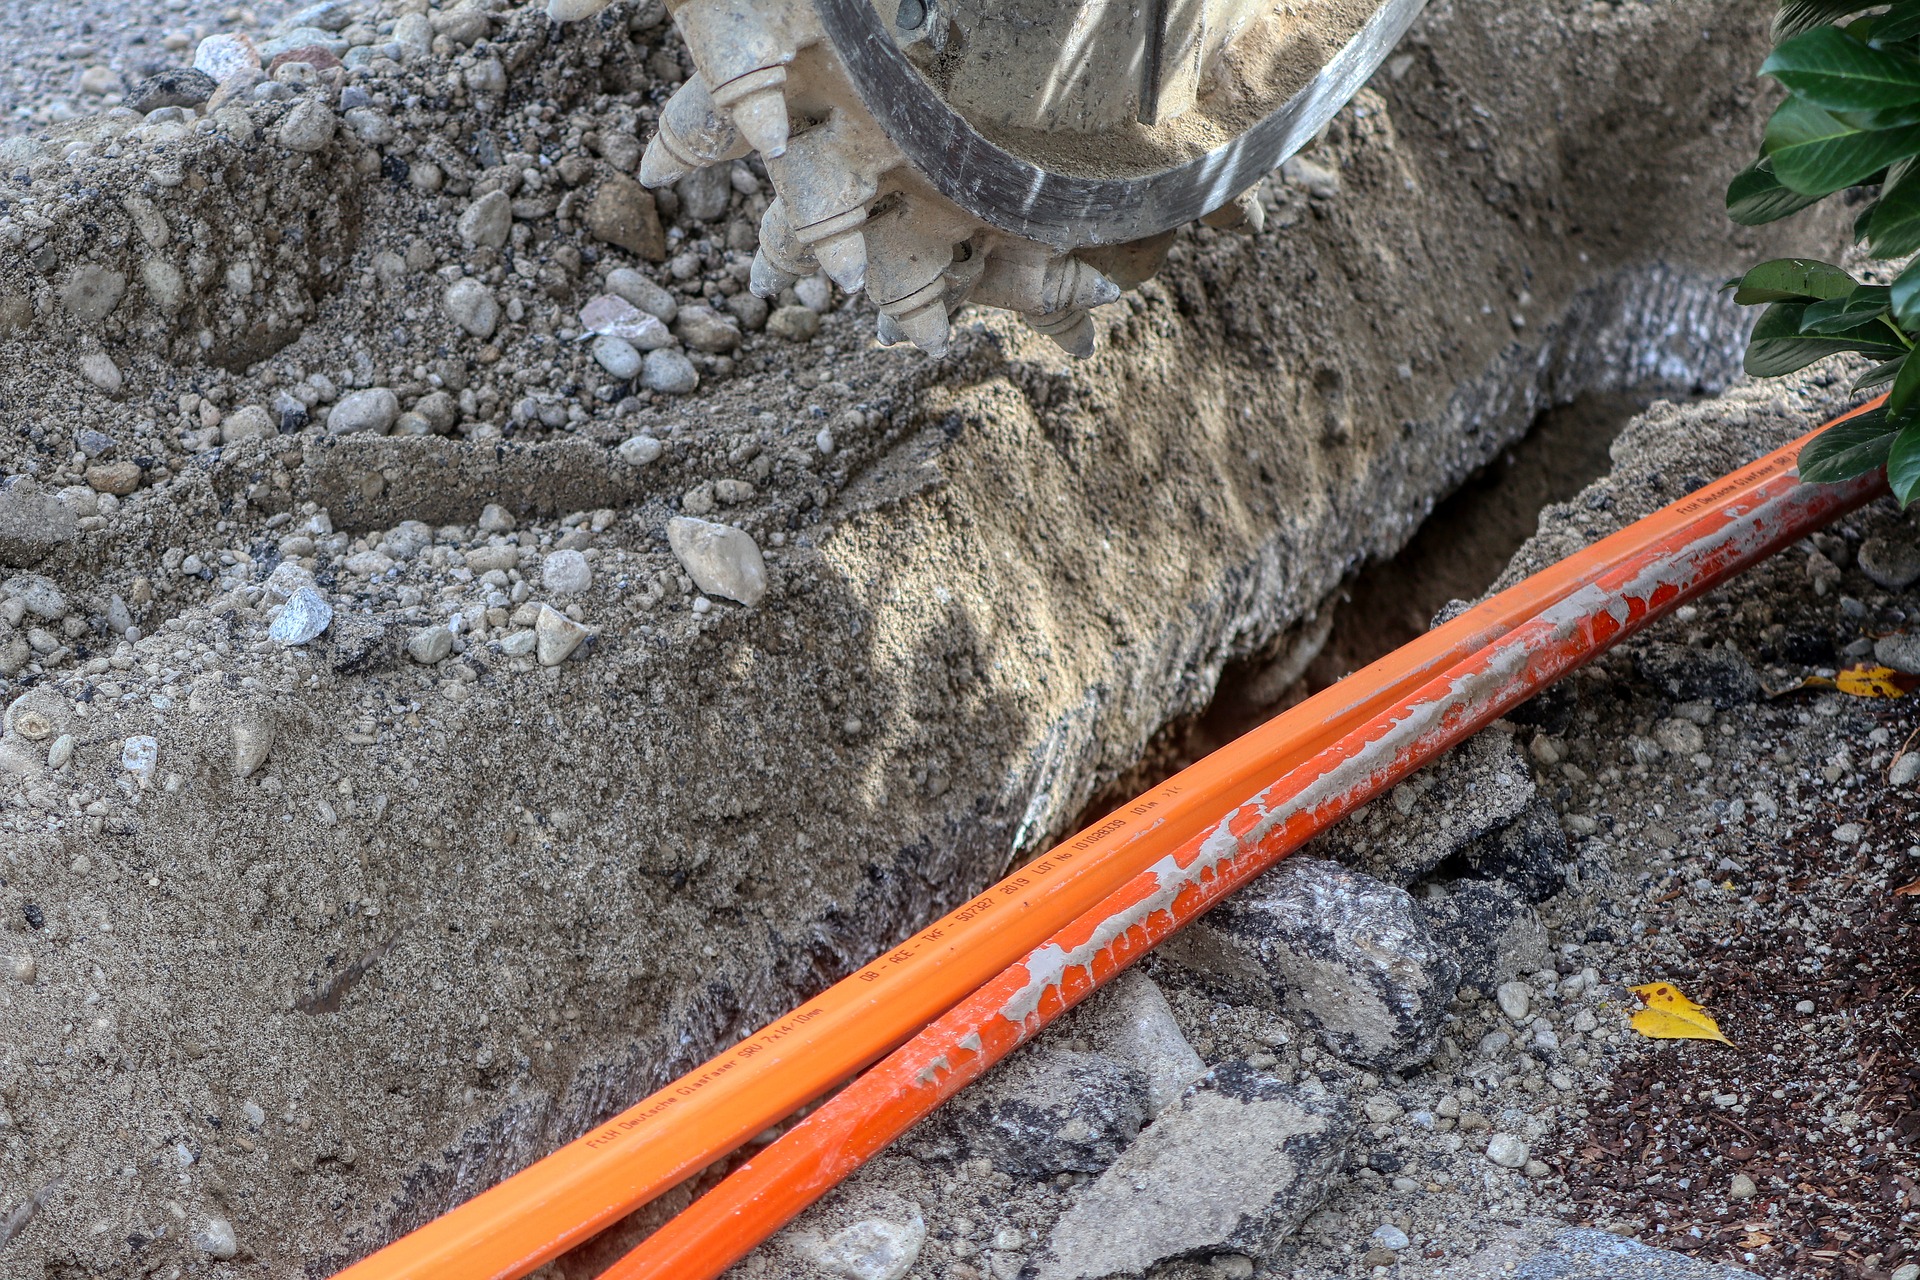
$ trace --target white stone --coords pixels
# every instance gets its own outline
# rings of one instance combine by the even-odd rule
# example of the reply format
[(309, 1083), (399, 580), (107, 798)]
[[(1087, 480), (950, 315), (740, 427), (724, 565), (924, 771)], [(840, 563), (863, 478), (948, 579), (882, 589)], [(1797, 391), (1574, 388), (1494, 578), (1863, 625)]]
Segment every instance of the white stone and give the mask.
[(503, 655), (509, 657), (523, 657), (535, 652), (538, 639), (536, 631), (530, 628), (511, 633), (499, 641), (499, 648)]
[(328, 412), (326, 426), (329, 433), (335, 436), (361, 434), (385, 435), (398, 417), (400, 408), (398, 398), (389, 388), (376, 387), (353, 392), (341, 398)]
[(306, 96), (288, 114), (281, 124), (278, 134), (280, 145), (290, 150), (310, 153), (324, 148), (332, 139), (336, 122), (332, 110), (316, 96)]
[(630, 381), (639, 375), (643, 367), (643, 359), (639, 351), (628, 342), (618, 337), (602, 335), (596, 338), (591, 347), (591, 353), (595, 361), (611, 376), (622, 381)]
[(674, 554), (701, 590), (709, 595), (718, 595), (752, 607), (766, 595), (767, 585), (764, 559), (754, 539), (742, 529), (681, 515), (668, 521), (669, 544)]
[(472, 201), (459, 217), (456, 228), (462, 240), (469, 248), (484, 247), (499, 249), (506, 245), (512, 226), (511, 199), (505, 191), (495, 189)]
[(676, 349), (664, 348), (647, 353), (641, 382), (647, 389), (665, 394), (686, 394), (696, 389), (699, 383), (698, 374), (688, 357)]
[(655, 461), (662, 455), (664, 447), (661, 441), (651, 435), (641, 434), (629, 438), (616, 449), (617, 457), (629, 465), (637, 467), (645, 466)]
[(831, 1274), (849, 1280), (900, 1280), (913, 1268), (924, 1246), (927, 1234), (923, 1218), (916, 1214), (909, 1222), (902, 1224), (880, 1219), (871, 1219), (855, 1223), (827, 1238), (812, 1251), (815, 1264)]
[(1382, 1223), (1368, 1238), (1372, 1245), (1398, 1252), (1409, 1248), (1410, 1240), (1406, 1233), (1396, 1225), (1389, 1223)]
[(135, 735), (124, 739), (120, 759), (121, 767), (131, 774), (143, 785), (151, 781), (157, 767), (158, 753), (158, 743), (154, 737), (147, 735)]
[(443, 306), (448, 316), (462, 329), (474, 337), (484, 340), (492, 336), (499, 323), (501, 308), (493, 293), (480, 281), (470, 278), (462, 278), (448, 286), (443, 295)]
[(1909, 786), (1920, 776), (1920, 752), (1909, 751), (1894, 761), (1888, 775), (1890, 784), (1897, 787)]
[(329, 603), (312, 586), (303, 586), (292, 594), (268, 630), (269, 637), (283, 646), (293, 646), (307, 643), (322, 633), (331, 622), (333, 611)]
[(269, 754), (277, 732), (276, 719), (266, 709), (257, 707), (245, 710), (235, 718), (230, 729), (233, 747), (233, 776), (240, 779), (249, 777), (260, 768)]
[(1504, 1168), (1515, 1169), (1521, 1168), (1531, 1156), (1527, 1144), (1512, 1134), (1496, 1133), (1489, 1140), (1485, 1154), (1491, 1162)]
[(832, 282), (823, 272), (796, 281), (792, 287), (800, 303), (817, 314), (824, 314), (832, 308)]
[(542, 584), (546, 591), (558, 596), (576, 595), (588, 590), (592, 582), (592, 569), (585, 556), (579, 550), (558, 550), (546, 556), (542, 565)]
[(81, 372), (88, 381), (110, 396), (117, 396), (123, 388), (123, 377), (115, 362), (105, 352), (96, 351), (83, 356), (80, 362)]
[(47, 762), (49, 768), (57, 770), (64, 767), (72, 758), (74, 747), (74, 739), (71, 733), (64, 733), (57, 737), (49, 748)]
[(1731, 1199), (1740, 1200), (1751, 1199), (1758, 1195), (1759, 1189), (1753, 1179), (1744, 1173), (1733, 1175), (1731, 1180), (1728, 1194)]
[(238, 1254), (238, 1246), (234, 1228), (225, 1218), (211, 1217), (194, 1237), (195, 1246), (210, 1257), (223, 1260), (232, 1259)]
[(625, 298), (608, 294), (592, 298), (579, 312), (582, 329), (587, 333), (620, 339), (640, 351), (651, 351), (672, 345), (676, 341), (666, 324), (657, 317), (635, 306)]
[(623, 267), (610, 271), (605, 284), (608, 292), (616, 295), (666, 324), (672, 324), (678, 315), (678, 303), (671, 292), (635, 269)]
[(534, 627), (536, 639), (536, 655), (541, 665), (552, 667), (565, 662), (590, 633), (586, 627), (547, 605), (542, 605)]
[(433, 665), (445, 659), (451, 653), (454, 638), (448, 627), (436, 625), (419, 629), (407, 641), (407, 652), (413, 660), (424, 665)]
[(1500, 1010), (1515, 1022), (1525, 1021), (1530, 1009), (1531, 990), (1525, 982), (1514, 980), (1500, 985), (1495, 993)]
[(224, 445), (247, 439), (270, 439), (278, 434), (273, 418), (266, 409), (258, 405), (245, 405), (225, 416), (220, 425), (220, 439)]
[(243, 33), (221, 33), (205, 37), (197, 46), (192, 66), (218, 82), (223, 82), (238, 74), (259, 72), (261, 68), (260, 56), (251, 38)]

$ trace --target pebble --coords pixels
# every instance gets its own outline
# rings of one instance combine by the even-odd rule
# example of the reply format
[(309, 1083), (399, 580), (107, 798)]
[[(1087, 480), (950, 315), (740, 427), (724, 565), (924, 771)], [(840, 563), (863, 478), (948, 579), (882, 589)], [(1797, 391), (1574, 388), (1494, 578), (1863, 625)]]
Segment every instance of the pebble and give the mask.
[(643, 358), (633, 345), (621, 338), (603, 335), (595, 339), (591, 348), (591, 353), (595, 361), (611, 376), (622, 381), (630, 381), (639, 375), (643, 367)]
[(65, 725), (71, 714), (70, 705), (57, 693), (45, 688), (21, 694), (7, 706), (2, 723), (6, 733), (32, 741), (41, 741), (54, 735)]
[(589, 333), (617, 338), (642, 351), (649, 351), (672, 345), (677, 341), (660, 318), (637, 307), (626, 299), (606, 293), (589, 300), (579, 313), (582, 328)]
[(774, 309), (766, 323), (767, 332), (777, 337), (794, 342), (805, 342), (817, 337), (820, 331), (820, 319), (816, 310), (800, 305), (787, 305)]
[(154, 737), (147, 735), (133, 735), (124, 740), (120, 759), (121, 767), (131, 774), (143, 785), (151, 781), (157, 767), (158, 743)]
[(450, 629), (445, 626), (436, 625), (417, 630), (409, 639), (406, 646), (409, 656), (415, 661), (424, 665), (433, 665), (447, 658), (452, 650), (454, 638)]
[(535, 623), (536, 655), (541, 665), (551, 667), (564, 663), (581, 644), (589, 633), (586, 627), (547, 605), (542, 604)]
[(474, 278), (463, 278), (449, 285), (443, 295), (443, 306), (448, 316), (463, 330), (474, 337), (483, 340), (490, 338), (497, 328), (501, 314), (501, 307), (491, 290)]
[(542, 565), (542, 585), (548, 592), (562, 596), (579, 594), (589, 589), (592, 581), (592, 570), (586, 558), (579, 550), (559, 550), (548, 555)]
[(1875, 660), (1880, 664), (1910, 674), (1920, 674), (1920, 634), (1896, 632), (1879, 638), (1874, 645)]
[(74, 749), (74, 739), (70, 733), (60, 735), (51, 745), (48, 752), (48, 767), (57, 770), (62, 768), (71, 760)]
[(271, 639), (284, 646), (293, 646), (308, 643), (322, 633), (332, 621), (333, 608), (312, 586), (303, 586), (294, 592), (270, 627), (268, 634)]
[(227, 1219), (212, 1216), (194, 1236), (194, 1245), (210, 1257), (222, 1260), (233, 1259), (238, 1253), (238, 1244), (234, 1229)]
[(1920, 1280), (1920, 1263), (1905, 1263), (1893, 1270), (1889, 1276), (1889, 1280)]
[(262, 708), (253, 708), (237, 717), (230, 728), (233, 747), (233, 773), (236, 778), (245, 779), (258, 770), (265, 761), (272, 747), (277, 731), (276, 719)]
[(615, 245), (649, 261), (663, 261), (666, 256), (666, 244), (654, 197), (636, 181), (623, 175), (613, 175), (602, 182), (589, 203), (585, 218), (589, 231), (600, 240)]
[(78, 323), (89, 324), (103, 319), (115, 309), (126, 293), (127, 278), (120, 273), (89, 262), (76, 267), (68, 275), (60, 289), (61, 304)]
[(1526, 1164), (1531, 1155), (1527, 1144), (1512, 1134), (1496, 1133), (1489, 1139), (1486, 1149), (1486, 1156), (1493, 1163), (1503, 1168), (1518, 1169)]
[(1758, 1195), (1759, 1189), (1753, 1179), (1744, 1173), (1733, 1175), (1729, 1189), (1729, 1197), (1736, 1200), (1751, 1199)]
[(830, 279), (822, 272), (796, 281), (792, 287), (800, 304), (818, 315), (828, 312), (832, 306), (833, 287)]
[(1903, 591), (1920, 579), (1920, 548), (1909, 535), (1894, 538), (1872, 537), (1862, 543), (1858, 553), (1858, 566), (1868, 578), (1887, 590)]
[(1898, 787), (1910, 786), (1920, 775), (1920, 752), (1910, 751), (1895, 760), (1889, 770), (1888, 778), (1891, 785)]
[(486, 247), (498, 250), (506, 245), (512, 226), (511, 199), (504, 190), (492, 190), (472, 201), (459, 217), (456, 228), (462, 240), (469, 248)]
[(1796, 1013), (1804, 1015), (1810, 1015), (1816, 1012), (1816, 1006), (1814, 1001), (1804, 999), (1797, 1002), (1794, 1007)]
[(37, 960), (31, 955), (15, 956), (10, 965), (10, 974), (15, 981), (30, 985), (38, 979)]
[(1690, 756), (1704, 749), (1704, 736), (1700, 727), (1690, 721), (1678, 718), (1671, 718), (1659, 722), (1655, 727), (1653, 733), (1654, 740), (1669, 753), (1680, 756)]
[(246, 439), (275, 437), (278, 433), (277, 427), (272, 417), (266, 409), (257, 405), (247, 405), (233, 411), (222, 420), (220, 428), (220, 439), (223, 444), (231, 444)]
[(1398, 1252), (1408, 1248), (1411, 1242), (1406, 1233), (1396, 1225), (1389, 1223), (1383, 1223), (1369, 1236), (1369, 1242), (1373, 1245)]
[(714, 309), (703, 305), (681, 307), (676, 328), (682, 341), (693, 350), (710, 354), (723, 354), (737, 349), (742, 341), (739, 327)]
[(104, 352), (96, 351), (83, 356), (80, 362), (80, 368), (84, 377), (95, 386), (110, 396), (117, 396), (123, 388), (123, 376), (112, 358)]
[(387, 387), (374, 387), (350, 393), (336, 402), (327, 415), (326, 427), (329, 434), (339, 436), (362, 434), (385, 435), (398, 417), (400, 407), (397, 396)]
[(226, 81), (233, 76), (247, 72), (258, 72), (261, 67), (261, 59), (252, 39), (243, 33), (220, 33), (203, 38), (197, 46), (192, 68), (205, 74), (217, 83)]
[(699, 588), (708, 595), (718, 595), (751, 607), (760, 602), (768, 590), (764, 560), (755, 540), (742, 529), (680, 515), (667, 523), (670, 549)]
[(217, 79), (203, 69), (171, 69), (152, 76), (134, 86), (125, 99), (124, 106), (145, 115), (169, 107), (194, 108), (206, 103), (217, 87)]
[(686, 394), (696, 389), (699, 383), (698, 373), (686, 355), (674, 349), (664, 348), (646, 354), (641, 382), (647, 389), (665, 394)]
[(924, 1246), (927, 1234), (924, 1222), (917, 1214), (905, 1224), (879, 1219), (870, 1219), (854, 1223), (822, 1241), (814, 1252), (812, 1260), (829, 1274), (851, 1280), (899, 1280), (912, 1270)]
[(1221, 1254), (1210, 1259), (1209, 1267), (1216, 1280), (1252, 1280), (1256, 1273), (1255, 1263), (1251, 1257), (1243, 1254)]
[(695, 169), (679, 180), (675, 187), (681, 203), (681, 212), (686, 218), (706, 222), (717, 220), (727, 213), (733, 191), (730, 165), (711, 165)]
[(332, 139), (336, 124), (332, 109), (317, 98), (309, 97), (300, 101), (288, 114), (281, 124), (278, 135), (280, 145), (290, 150), (311, 153), (324, 148)]
[(1531, 991), (1525, 982), (1514, 980), (1500, 985), (1496, 992), (1496, 1000), (1501, 1010), (1507, 1017), (1516, 1022), (1523, 1022), (1527, 1017), (1530, 1009)]
[(1865, 834), (1862, 824), (1849, 822), (1836, 827), (1833, 833), (1833, 837), (1836, 841), (1846, 844), (1854, 844), (1859, 842)]
[(538, 639), (536, 632), (532, 629), (525, 629), (510, 633), (499, 642), (499, 647), (502, 654), (510, 658), (527, 656), (535, 651)]
[(606, 278), (606, 290), (666, 324), (672, 324), (678, 315), (678, 302), (670, 291), (635, 269), (622, 267), (611, 271)]
[(517, 525), (514, 517), (502, 506), (496, 503), (489, 503), (484, 506), (476, 523), (480, 532), (488, 534), (500, 534), (513, 531)]
[(661, 441), (651, 435), (639, 434), (629, 438), (616, 449), (617, 456), (624, 462), (631, 466), (640, 467), (648, 465), (655, 461), (662, 455), (664, 447)]
[(87, 484), (97, 492), (123, 497), (131, 494), (138, 489), (142, 474), (140, 466), (130, 459), (114, 462), (98, 463), (88, 467), (85, 473)]

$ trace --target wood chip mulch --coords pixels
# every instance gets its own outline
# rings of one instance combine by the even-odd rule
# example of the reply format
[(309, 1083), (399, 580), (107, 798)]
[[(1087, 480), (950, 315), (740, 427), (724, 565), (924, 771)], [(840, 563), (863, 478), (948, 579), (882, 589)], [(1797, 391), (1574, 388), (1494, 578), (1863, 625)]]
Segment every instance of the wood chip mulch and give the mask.
[[(1589, 1120), (1562, 1134), (1568, 1190), (1593, 1224), (1631, 1231), (1649, 1243), (1768, 1276), (1886, 1280), (1906, 1262), (1920, 1262), (1920, 896), (1894, 892), (1919, 877), (1920, 805), (1873, 780), (1852, 795), (1820, 799), (1820, 819), (1800, 826), (1782, 843), (1736, 848), (1741, 833), (1724, 831), (1720, 843), (1747, 871), (1713, 878), (1733, 885), (1691, 893), (1739, 904), (1732, 908), (1678, 900), (1658, 951), (1674, 971), (1661, 973), (1711, 1010), (1735, 1047), (1696, 1041), (1653, 1042), (1615, 1074), (1609, 1096), (1595, 1100)], [(1834, 838), (1846, 823), (1862, 828), (1858, 844)], [(1752, 1180), (1752, 1195), (1735, 1199), (1736, 1174)]]

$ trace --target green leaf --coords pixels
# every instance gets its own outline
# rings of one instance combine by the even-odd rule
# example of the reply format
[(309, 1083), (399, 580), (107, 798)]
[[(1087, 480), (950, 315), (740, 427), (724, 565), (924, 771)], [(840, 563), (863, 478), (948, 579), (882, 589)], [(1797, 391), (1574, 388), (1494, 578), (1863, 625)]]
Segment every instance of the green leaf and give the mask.
[(1772, 31), (1772, 38), (1776, 45), (1803, 33), (1873, 7), (1872, 3), (1866, 3), (1859, 0), (1783, 0), (1775, 15)]
[(1892, 6), (1890, 11), (1875, 21), (1869, 38), (1877, 45), (1886, 45), (1908, 40), (1920, 35), (1920, 3), (1915, 3), (1911, 0), (1904, 0)]
[(1855, 351), (1879, 361), (1905, 354), (1905, 349), (1875, 336), (1887, 332), (1879, 325), (1832, 335), (1808, 335), (1800, 332), (1800, 324), (1809, 304), (1796, 302), (1776, 302), (1761, 316), (1750, 337), (1744, 361), (1745, 371), (1754, 377), (1772, 377), (1794, 372), (1828, 356)]
[(1894, 496), (1904, 509), (1920, 497), (1920, 423), (1910, 423), (1901, 430), (1892, 444), (1885, 462), (1888, 481)]
[(1857, 243), (1866, 239), (1873, 215), (1878, 205), (1878, 200), (1873, 200), (1863, 206), (1853, 220), (1851, 241)]
[(1883, 385), (1895, 379), (1907, 362), (1907, 357), (1897, 357), (1874, 366), (1860, 376), (1852, 385), (1851, 390), (1856, 393)]
[(1804, 195), (1823, 196), (1864, 181), (1896, 162), (1920, 153), (1920, 124), (1879, 131), (1858, 131), (1816, 106), (1796, 96), (1784, 101), (1767, 123), (1765, 146), (1780, 182)]
[(1909, 410), (1914, 406), (1916, 395), (1920, 395), (1920, 360), (1909, 359), (1903, 365), (1890, 390), (1886, 408), (1890, 418), (1896, 420), (1911, 417)]
[(1900, 328), (1910, 334), (1920, 330), (1920, 262), (1908, 266), (1894, 281), (1890, 290), (1890, 300), (1893, 316)]
[(1846, 297), (1817, 302), (1809, 305), (1801, 320), (1801, 333), (1806, 334), (1837, 335), (1870, 325), (1890, 309), (1890, 290), (1884, 286), (1861, 286)]
[(1823, 26), (1782, 43), (1762, 65), (1759, 74), (1771, 76), (1808, 102), (1831, 111), (1871, 111), (1920, 103), (1920, 62), (1895, 52), (1874, 48), (1833, 26)]
[(1820, 197), (1803, 195), (1784, 186), (1775, 175), (1771, 158), (1761, 157), (1734, 177), (1729, 183), (1726, 200), (1729, 217), (1737, 224), (1749, 226), (1763, 225), (1791, 215), (1817, 202)]
[(1735, 303), (1745, 305), (1783, 301), (1845, 299), (1857, 289), (1859, 283), (1842, 268), (1819, 260), (1788, 258), (1767, 261), (1755, 266), (1736, 282)]
[(1920, 250), (1920, 172), (1910, 163), (1900, 167), (1884, 188), (1880, 200), (1875, 204), (1867, 229), (1868, 246), (1874, 256), (1883, 258), (1902, 257)]
[(1851, 479), (1885, 464), (1894, 441), (1902, 432), (1899, 427), (1888, 425), (1884, 409), (1878, 409), (1831, 426), (1803, 447), (1798, 457), (1799, 478), (1806, 483), (1835, 483)]

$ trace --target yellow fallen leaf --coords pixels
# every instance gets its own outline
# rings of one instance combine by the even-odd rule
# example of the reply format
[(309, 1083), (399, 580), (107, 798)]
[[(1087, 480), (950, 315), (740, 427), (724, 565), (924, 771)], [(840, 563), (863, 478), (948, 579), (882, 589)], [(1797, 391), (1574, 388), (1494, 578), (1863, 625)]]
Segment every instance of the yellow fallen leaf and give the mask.
[(1632, 988), (1633, 992), (1641, 997), (1646, 1007), (1634, 1013), (1630, 1019), (1630, 1027), (1645, 1037), (1657, 1039), (1701, 1039), (1730, 1044), (1706, 1010), (1688, 998), (1669, 982), (1655, 982)]
[(1853, 696), (1867, 698), (1899, 698), (1912, 691), (1920, 681), (1915, 677), (1887, 667), (1861, 664), (1838, 672), (1834, 682), (1839, 691)]

